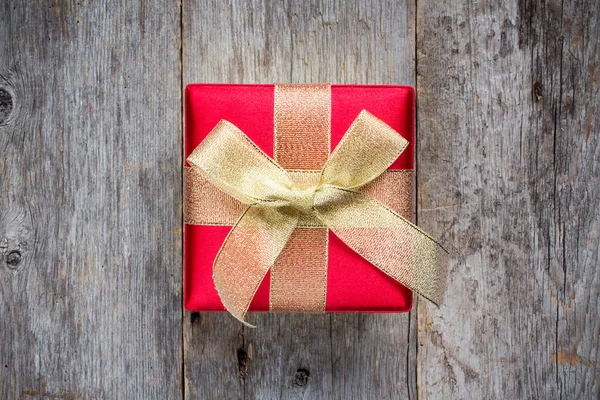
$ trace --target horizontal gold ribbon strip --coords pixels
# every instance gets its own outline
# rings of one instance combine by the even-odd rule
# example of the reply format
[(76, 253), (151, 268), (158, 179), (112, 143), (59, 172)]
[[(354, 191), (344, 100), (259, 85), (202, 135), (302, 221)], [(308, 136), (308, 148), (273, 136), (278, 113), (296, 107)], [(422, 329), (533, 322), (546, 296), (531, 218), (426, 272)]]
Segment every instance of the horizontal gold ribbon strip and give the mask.
[[(184, 224), (204, 225), (233, 226), (248, 206), (233, 197), (217, 188), (206, 179), (198, 169), (185, 166), (184, 171)], [(373, 181), (360, 188), (359, 191), (372, 196), (408, 220), (414, 220), (414, 170), (387, 170)], [(288, 171), (291, 178), (297, 182), (318, 182), (321, 171)], [(321, 228), (325, 227), (316, 217), (304, 215), (300, 217), (298, 226), (308, 228)]]

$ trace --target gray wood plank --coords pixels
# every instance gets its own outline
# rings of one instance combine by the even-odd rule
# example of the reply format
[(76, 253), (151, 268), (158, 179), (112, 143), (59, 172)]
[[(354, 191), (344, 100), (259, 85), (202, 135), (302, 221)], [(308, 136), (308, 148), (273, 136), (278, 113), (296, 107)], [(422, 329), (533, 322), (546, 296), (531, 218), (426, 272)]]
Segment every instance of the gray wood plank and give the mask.
[(180, 9), (171, 2), (97, 1), (88, 3), (71, 1), (39, 2), (5, 1), (0, 6), (0, 399), (181, 398), (182, 377), (181, 302), (181, 79), (179, 65)]
[(451, 268), (449, 294), (439, 311), (422, 302), (419, 306), (419, 389), (422, 398), (486, 399), (491, 398), (572, 398), (591, 399), (600, 397), (599, 369), (600, 305), (599, 231), (600, 213), (600, 126), (598, 120), (600, 101), (597, 73), (600, 57), (600, 2), (585, 0), (546, 1), (417, 1), (418, 124), (420, 137), (418, 153), (419, 223), (428, 231), (442, 236), (449, 247), (456, 249), (457, 259)]
[[(314, 315), (254, 314), (250, 316), (258, 329), (245, 329), (228, 314), (208, 313), (194, 314), (186, 312), (184, 330), (186, 398), (253, 398), (268, 399), (307, 398), (416, 398), (416, 314), (378, 315)], [(414, 48), (414, 1), (376, 3), (367, 1), (329, 2), (208, 1), (190, 0), (183, 3), (183, 82), (271, 83), (275, 82), (392, 83), (415, 84)]]

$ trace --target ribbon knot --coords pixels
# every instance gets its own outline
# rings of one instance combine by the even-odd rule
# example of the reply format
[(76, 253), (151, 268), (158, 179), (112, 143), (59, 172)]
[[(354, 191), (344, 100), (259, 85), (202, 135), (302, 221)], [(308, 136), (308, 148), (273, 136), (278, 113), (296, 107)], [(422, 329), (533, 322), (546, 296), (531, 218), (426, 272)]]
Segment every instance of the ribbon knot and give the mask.
[(406, 286), (437, 304), (441, 299), (445, 289), (447, 252), (428, 235), (410, 222), (374, 198), (357, 190), (375, 179), (387, 169), (407, 146), (408, 142), (389, 126), (364, 110), (357, 117), (323, 167), (318, 184), (298, 184), (293, 181), (287, 171), (266, 155), (239, 129), (227, 121), (220, 121), (187, 159), (191, 166), (197, 169), (215, 186), (248, 206), (225, 240), (214, 262), (213, 275), (216, 288), (226, 309), (245, 324), (244, 317), (259, 285), (280, 254), (297, 226), (301, 214), (312, 214), (351, 248), (376, 267)]
[(290, 206), (299, 212), (303, 214), (309, 214), (313, 213), (313, 204), (316, 192), (318, 185), (314, 184), (300, 184), (296, 183), (290, 192), (289, 203)]

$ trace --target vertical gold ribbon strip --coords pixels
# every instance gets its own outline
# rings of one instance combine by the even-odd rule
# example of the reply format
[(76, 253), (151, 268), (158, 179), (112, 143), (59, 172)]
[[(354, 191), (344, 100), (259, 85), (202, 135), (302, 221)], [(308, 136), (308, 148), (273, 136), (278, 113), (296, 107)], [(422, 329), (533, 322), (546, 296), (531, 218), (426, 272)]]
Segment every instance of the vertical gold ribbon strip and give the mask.
[[(304, 173), (302, 171), (321, 170), (329, 156), (331, 121), (331, 90), (329, 85), (275, 85), (274, 121), (274, 149), (275, 161), (286, 170), (299, 170), (289, 174), (296, 184), (303, 185), (317, 184), (319, 175)], [(321, 313), (325, 311), (326, 286), (328, 255), (328, 228), (306, 228), (298, 227), (291, 235), (286, 245), (271, 270), (270, 293), (270, 310), (277, 312), (306, 312)], [(311, 216), (301, 215), (300, 219), (307, 219)]]

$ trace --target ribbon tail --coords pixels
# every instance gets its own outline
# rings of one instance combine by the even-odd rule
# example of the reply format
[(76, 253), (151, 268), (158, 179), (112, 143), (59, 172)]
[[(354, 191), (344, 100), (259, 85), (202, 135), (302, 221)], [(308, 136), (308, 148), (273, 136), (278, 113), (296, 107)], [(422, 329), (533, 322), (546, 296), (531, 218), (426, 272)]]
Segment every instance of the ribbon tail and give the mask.
[(363, 193), (333, 186), (325, 186), (320, 188), (315, 197), (315, 207), (319, 217), (339, 238), (360, 255), (392, 278), (439, 306), (446, 290), (448, 254), (435, 240), (410, 222), (377, 200)]
[(234, 226), (225, 240), (213, 264), (213, 277), (216, 288), (224, 306), (233, 316), (249, 327), (255, 327), (244, 321), (244, 317), (255, 294), (261, 282), (285, 246), (298, 221), (298, 216), (293, 213), (288, 213), (276, 208), (251, 206), (247, 209)]

